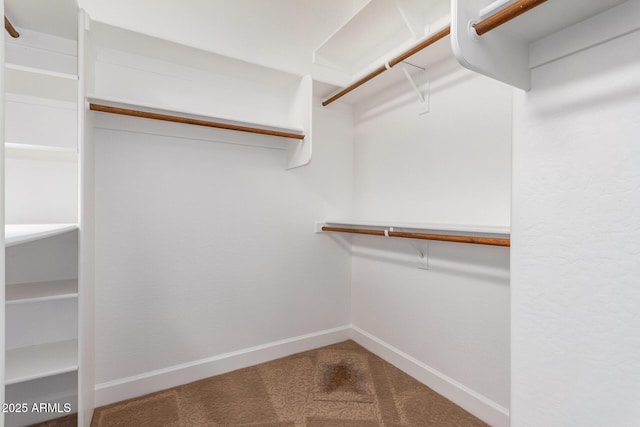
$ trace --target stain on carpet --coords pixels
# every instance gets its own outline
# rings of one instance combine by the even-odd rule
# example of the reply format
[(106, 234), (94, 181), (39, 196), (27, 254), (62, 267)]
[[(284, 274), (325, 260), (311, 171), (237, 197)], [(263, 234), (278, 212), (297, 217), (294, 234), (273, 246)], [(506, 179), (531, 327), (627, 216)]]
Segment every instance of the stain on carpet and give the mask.
[(368, 361), (365, 355), (343, 350), (320, 350), (317, 355), (314, 395), (314, 400), (329, 401), (362, 402), (374, 402), (375, 398), (373, 388), (373, 384), (369, 370)]

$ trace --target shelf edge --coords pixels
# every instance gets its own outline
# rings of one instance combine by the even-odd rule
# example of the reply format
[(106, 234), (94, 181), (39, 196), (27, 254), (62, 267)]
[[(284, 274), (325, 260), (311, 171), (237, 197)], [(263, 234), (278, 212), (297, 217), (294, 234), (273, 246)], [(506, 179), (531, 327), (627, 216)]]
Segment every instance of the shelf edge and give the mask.
[(75, 355), (67, 358), (63, 357), (57, 359), (63, 359), (63, 363), (59, 363), (58, 366), (50, 366), (42, 370), (12, 377), (10, 374), (11, 369), (15, 369), (10, 366), (11, 361), (5, 369), (5, 385), (11, 385), (48, 377), (66, 373), (78, 371), (79, 367), (77, 355), (78, 340), (69, 340), (12, 349), (6, 351), (6, 357), (9, 361), (12, 355), (19, 352), (24, 359), (25, 353), (29, 352), (46, 353), (48, 349), (55, 348), (59, 354), (71, 353)]
[[(75, 230), (79, 228), (77, 224), (5, 224), (5, 248), (19, 244), (26, 243), (62, 234)], [(20, 230), (19, 228), (22, 228), (26, 230)], [(28, 229), (32, 226), (32, 230)]]
[(24, 72), (37, 75), (62, 79), (76, 81), (78, 80), (78, 76), (74, 74), (66, 73), (44, 69), (28, 66), (21, 65), (12, 63), (5, 63), (5, 69), (12, 70), (20, 72)]

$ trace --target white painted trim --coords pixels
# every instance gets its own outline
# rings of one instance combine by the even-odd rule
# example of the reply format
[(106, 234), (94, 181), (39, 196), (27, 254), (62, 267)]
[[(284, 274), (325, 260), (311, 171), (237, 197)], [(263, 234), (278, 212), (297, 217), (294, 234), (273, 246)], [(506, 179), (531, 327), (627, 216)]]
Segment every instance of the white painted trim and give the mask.
[(138, 375), (98, 384), (95, 388), (95, 407), (101, 406), (203, 379), (212, 376), (251, 366), (305, 351), (333, 344), (350, 339), (350, 325), (340, 327), (273, 342), (208, 358), (182, 364)]
[(509, 410), (442, 373), (352, 324), (351, 329), (351, 338), (365, 348), (403, 371), (484, 421), (495, 427), (509, 427)]

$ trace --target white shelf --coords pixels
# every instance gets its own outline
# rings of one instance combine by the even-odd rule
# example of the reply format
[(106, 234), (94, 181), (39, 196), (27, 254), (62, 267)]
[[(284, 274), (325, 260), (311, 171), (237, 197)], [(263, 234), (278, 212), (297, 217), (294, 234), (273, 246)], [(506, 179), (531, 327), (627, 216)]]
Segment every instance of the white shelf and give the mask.
[(76, 102), (78, 94), (78, 76), (74, 75), (14, 64), (5, 64), (5, 84), (7, 93), (14, 93), (31, 96), (54, 99), (71, 102)]
[(78, 151), (74, 148), (58, 147), (39, 145), (13, 143), (5, 142), (5, 153), (6, 157), (11, 158), (38, 160), (63, 161), (78, 161)]
[(371, 0), (360, 9), (342, 26), (329, 37), (314, 53), (314, 62), (324, 66), (346, 72), (350, 75), (354, 74), (389, 52), (423, 35), (424, 26), (421, 33), (415, 34), (407, 24), (397, 2), (390, 2), (383, 0)]
[[(634, 30), (638, 28), (637, 2), (622, 0), (566, 0), (545, 2), (486, 34), (478, 37), (469, 30), (470, 23), (480, 21), (481, 15), (490, 14), (496, 7), (496, 12), (513, 1), (495, 1), (487, 7), (487, 2), (480, 0), (452, 0), (451, 40), (454, 53), (459, 61), (464, 67), (524, 90), (530, 90), (530, 68), (566, 55), (589, 46)], [(588, 39), (580, 40), (567, 33), (559, 40), (553, 40), (540, 52), (534, 53), (530, 46), (550, 35), (568, 31), (573, 26), (591, 19), (596, 19), (590, 29)], [(601, 21), (596, 18), (619, 6), (625, 9), (612, 19), (606, 18)]]
[(353, 80), (357, 80), (357, 76), (366, 69), (384, 64), (383, 58), (390, 59), (418, 42), (437, 27), (442, 26), (442, 19), (448, 22), (449, 0), (432, 0), (427, 2), (420, 0), (368, 0), (360, 7), (314, 51), (314, 63), (326, 67), (347, 73)]
[(79, 229), (78, 228), (77, 224), (5, 224), (5, 245), (6, 247), (54, 236)]
[(113, 107), (137, 110), (153, 113), (197, 119), (198, 120), (212, 121), (239, 126), (253, 127), (268, 130), (300, 134), (304, 134), (304, 130), (301, 128), (286, 126), (279, 124), (272, 124), (261, 122), (250, 122), (219, 115), (212, 115), (205, 112), (182, 109), (169, 109), (162, 106), (153, 105), (132, 100), (104, 97), (90, 94), (86, 96), (88, 102)]
[(435, 234), (471, 234), (509, 237), (510, 233), (510, 227), (506, 226), (477, 225), (469, 224), (448, 224), (426, 223), (417, 223), (389, 221), (347, 220), (343, 219), (336, 219), (317, 223), (320, 229), (322, 225), (343, 226), (387, 228), (392, 227), (398, 230), (416, 230), (433, 232)]
[(533, 9), (501, 27), (501, 30), (515, 37), (531, 42), (539, 39), (592, 17), (609, 9), (628, 1), (626, 0), (565, 0), (561, 1), (548, 1)]
[(8, 350), (6, 354), (6, 373), (5, 384), (9, 385), (32, 380), (70, 372), (77, 371), (78, 367), (78, 361), (77, 356), (78, 348), (78, 344), (77, 340), (69, 340), (16, 349)]
[(78, 298), (78, 286), (77, 279), (70, 280), (62, 280), (43, 282), (15, 284), (6, 286), (6, 304), (14, 304), (49, 301), (63, 299)]

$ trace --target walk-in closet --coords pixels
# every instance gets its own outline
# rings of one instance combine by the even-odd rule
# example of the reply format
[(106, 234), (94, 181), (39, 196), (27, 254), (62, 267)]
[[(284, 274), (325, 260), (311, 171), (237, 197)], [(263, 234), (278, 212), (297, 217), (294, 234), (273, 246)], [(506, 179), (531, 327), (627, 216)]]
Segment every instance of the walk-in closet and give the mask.
[[(221, 425), (326, 426), (424, 425), (559, 426), (640, 426), (640, 315), (640, 227), (640, 0), (181, 0), (0, 0), (5, 22), (1, 47), (0, 133), (3, 137), (0, 216), (4, 219), (2, 328), (3, 427), (26, 426), (50, 421), (56, 425)], [(328, 393), (328, 367), (352, 387)], [(228, 398), (236, 403), (209, 407), (207, 402)], [(148, 400), (160, 408), (145, 419)], [(247, 400), (229, 396), (246, 389)]]

